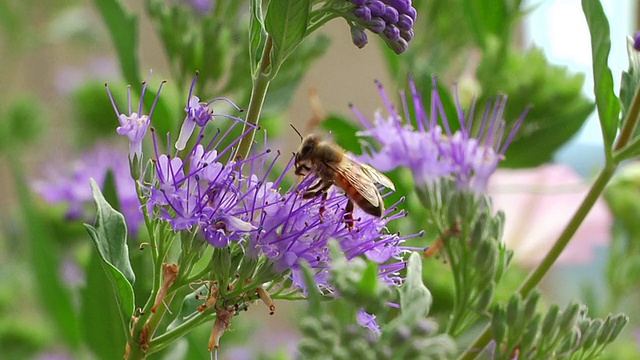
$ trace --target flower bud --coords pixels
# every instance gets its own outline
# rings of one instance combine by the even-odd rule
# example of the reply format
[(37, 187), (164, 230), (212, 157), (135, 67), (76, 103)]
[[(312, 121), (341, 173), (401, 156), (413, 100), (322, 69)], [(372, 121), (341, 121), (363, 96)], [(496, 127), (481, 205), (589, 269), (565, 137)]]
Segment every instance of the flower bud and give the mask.
[(367, 22), (366, 21), (366, 25), (369, 30), (377, 34), (379, 34), (383, 32), (386, 26), (386, 24), (384, 20), (378, 17), (376, 17)]
[(353, 10), (353, 14), (357, 17), (364, 22), (370, 21), (372, 18), (371, 11), (369, 7), (363, 6), (357, 8)]
[(398, 18), (397, 24), (396, 24), (400, 30), (408, 31), (412, 29), (413, 28), (413, 24), (414, 22), (412, 18), (406, 14), (400, 14)]
[(351, 26), (351, 35), (353, 44), (357, 46), (359, 48), (363, 48), (368, 42), (368, 38), (363, 28), (359, 26), (355, 25), (356, 26)]
[(367, 5), (370, 9), (372, 17), (381, 17), (385, 12), (385, 10), (386, 6), (381, 1), (377, 0), (373, 0)]
[(384, 10), (384, 12), (381, 17), (389, 24), (395, 24), (397, 23), (399, 19), (399, 15), (398, 10), (390, 6), (386, 6)]
[(491, 325), (493, 339), (495, 340), (497, 344), (501, 343), (505, 337), (507, 332), (506, 316), (504, 308), (500, 306), (497, 306), (494, 311), (492, 320)]
[(396, 26), (392, 25), (387, 25), (384, 30), (384, 34), (389, 40), (394, 41), (398, 41), (400, 38), (400, 31)]

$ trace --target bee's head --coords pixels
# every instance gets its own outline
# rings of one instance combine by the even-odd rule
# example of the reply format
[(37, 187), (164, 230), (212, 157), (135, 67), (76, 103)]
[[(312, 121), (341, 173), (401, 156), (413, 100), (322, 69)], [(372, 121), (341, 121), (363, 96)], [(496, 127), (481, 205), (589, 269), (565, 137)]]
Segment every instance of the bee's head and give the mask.
[(304, 137), (300, 146), (296, 154), (296, 162), (299, 163), (304, 161), (310, 159), (312, 154), (320, 141), (320, 138), (315, 135), (311, 134)]

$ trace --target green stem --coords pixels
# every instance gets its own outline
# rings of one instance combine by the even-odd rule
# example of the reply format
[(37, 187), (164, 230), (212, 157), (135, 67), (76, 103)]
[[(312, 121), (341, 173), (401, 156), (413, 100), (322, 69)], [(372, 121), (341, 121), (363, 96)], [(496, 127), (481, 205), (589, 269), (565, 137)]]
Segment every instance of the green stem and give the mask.
[(195, 328), (200, 325), (215, 318), (215, 312), (209, 310), (197, 314), (185, 322), (171, 330), (151, 340), (148, 347), (147, 355), (154, 353), (163, 349)]
[(239, 156), (245, 159), (249, 156), (250, 150), (254, 139), (263, 105), (273, 73), (276, 69), (272, 69), (270, 56), (273, 44), (273, 38), (268, 36), (262, 55), (258, 70), (253, 81), (253, 86), (245, 123), (243, 128), (242, 133), (247, 133), (242, 139), (236, 152), (232, 159), (234, 159)]
[[(571, 219), (569, 223), (539, 265), (533, 270), (525, 281), (520, 287), (517, 292), (525, 299), (529, 294), (541, 280), (555, 262), (574, 235), (601, 194), (617, 168), (617, 164), (607, 164), (602, 170), (578, 209)], [(473, 343), (466, 350), (458, 359), (463, 360), (475, 359), (489, 342), (491, 339), (491, 328), (489, 324)]]

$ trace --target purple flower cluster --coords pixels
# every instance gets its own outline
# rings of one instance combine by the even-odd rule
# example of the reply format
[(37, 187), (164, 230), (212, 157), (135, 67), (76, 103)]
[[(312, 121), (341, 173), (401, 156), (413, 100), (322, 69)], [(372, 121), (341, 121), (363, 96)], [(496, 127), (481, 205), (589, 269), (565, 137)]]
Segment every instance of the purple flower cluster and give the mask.
[[(201, 130), (192, 148), (184, 154), (178, 145), (172, 155), (171, 145), (163, 151), (154, 130), (152, 131), (155, 154), (154, 182), (144, 186), (146, 206), (151, 216), (168, 222), (174, 231), (198, 232), (214, 247), (224, 247), (234, 243), (240, 244), (251, 258), (265, 258), (279, 275), (289, 273), (295, 285), (304, 289), (300, 265), (303, 260), (316, 270), (316, 281), (320, 287), (328, 288), (329, 267), (330, 261), (328, 243), (332, 238), (338, 241), (348, 259), (363, 255), (379, 264), (381, 278), (390, 283), (398, 283), (400, 279), (398, 273), (405, 266), (400, 257), (407, 249), (402, 245), (406, 239), (422, 234), (404, 236), (388, 233), (386, 226), (389, 221), (405, 216), (404, 211), (396, 209), (398, 204), (391, 205), (381, 218), (369, 215), (357, 208), (354, 213), (355, 223), (353, 227), (346, 226), (344, 218), (348, 198), (333, 188), (326, 198), (304, 199), (302, 195), (316, 179), (311, 175), (284, 192), (280, 188), (285, 175), (292, 173), (293, 158), (281, 174), (273, 174), (279, 152), (272, 153), (269, 149), (254, 153), (246, 159), (235, 161), (228, 159), (239, 142), (250, 130), (233, 139), (228, 136), (244, 120), (227, 115), (223, 116), (233, 121), (225, 132), (218, 130), (210, 139), (205, 141), (205, 132)], [(200, 103), (190, 90), (186, 122), (200, 124), (197, 119), (206, 118), (201, 127), (210, 120), (209, 111), (205, 109), (211, 102)], [(184, 126), (178, 141), (186, 143), (193, 130), (190, 124), (186, 130)], [(172, 143), (167, 136), (167, 144)]]
[[(494, 172), (528, 111), (527, 107), (515, 124), (506, 139), (502, 139), (505, 132), (505, 123), (502, 118), (507, 99), (504, 95), (499, 96), (484, 111), (481, 123), (477, 131), (472, 131), (472, 124), (474, 117), (475, 99), (466, 118), (456, 91), (456, 111), (461, 130), (452, 133), (437, 87), (435, 76), (433, 82), (430, 107), (426, 109), (412, 79), (410, 82), (413, 107), (412, 111), (415, 115), (415, 126), (409, 121), (404, 122), (390, 102), (381, 85), (377, 84), (390, 116), (385, 118), (379, 112), (375, 114), (373, 122), (369, 122), (354, 106), (353, 110), (365, 128), (359, 135), (373, 140), (379, 145), (376, 149), (365, 141), (365, 154), (360, 159), (383, 171), (389, 171), (400, 166), (408, 167), (412, 171), (417, 187), (422, 188), (431, 184), (440, 179), (449, 177), (455, 180), (459, 189), (470, 189), (481, 193), (486, 191), (489, 176)], [(405, 107), (405, 118), (409, 118), (409, 111), (406, 98), (402, 96)]]
[(407, 50), (409, 41), (413, 40), (414, 34), (413, 25), (416, 19), (417, 13), (410, 0), (348, 0), (352, 4), (356, 6), (351, 9), (351, 16), (347, 19), (351, 27), (351, 32), (353, 43), (360, 48), (364, 47), (368, 41), (365, 29), (381, 36), (392, 50), (398, 54), (402, 53)]
[(104, 144), (100, 144), (84, 154), (81, 158), (67, 165), (50, 167), (45, 180), (39, 180), (32, 183), (32, 188), (42, 196), (50, 204), (63, 203), (68, 203), (67, 216), (71, 219), (90, 219), (87, 210), (93, 202), (90, 184), (92, 178), (100, 185), (104, 184), (108, 170), (112, 172), (115, 182), (120, 209), (124, 216), (130, 233), (135, 234), (143, 219), (134, 181), (129, 174), (129, 166), (125, 152), (120, 150), (115, 147)]

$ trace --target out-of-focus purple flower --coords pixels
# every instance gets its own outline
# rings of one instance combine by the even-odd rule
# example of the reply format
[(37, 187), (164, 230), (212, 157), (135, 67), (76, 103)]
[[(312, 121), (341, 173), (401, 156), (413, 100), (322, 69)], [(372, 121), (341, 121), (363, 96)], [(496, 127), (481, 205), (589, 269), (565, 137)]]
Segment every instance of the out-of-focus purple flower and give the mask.
[(444, 112), (444, 107), (437, 90), (436, 78), (433, 82), (430, 107), (423, 106), (421, 95), (410, 80), (413, 107), (412, 111), (415, 115), (415, 126), (409, 121), (404, 122), (391, 104), (381, 85), (378, 83), (379, 89), (390, 116), (386, 118), (379, 112), (375, 114), (373, 122), (369, 122), (356, 108), (352, 108), (366, 129), (358, 134), (379, 143), (379, 151), (367, 143), (365, 153), (360, 159), (383, 171), (388, 171), (400, 166), (408, 167), (412, 171), (417, 187), (423, 188), (444, 177), (453, 177), (460, 189), (471, 189), (477, 192), (486, 192), (489, 176), (493, 173), (529, 109), (527, 108), (518, 119), (508, 136), (504, 140), (505, 123), (502, 118), (507, 96), (500, 96), (485, 110), (477, 135), (472, 134), (472, 122), (474, 118), (475, 102), (466, 118), (456, 93), (456, 111), (461, 129), (452, 134), (449, 121)]
[(185, 2), (196, 12), (202, 15), (207, 15), (215, 6), (215, 0), (182, 0)]
[(197, 71), (191, 84), (186, 106), (185, 108), (186, 116), (182, 125), (178, 139), (175, 144), (176, 149), (180, 150), (184, 150), (188, 141), (192, 135), (196, 125), (200, 126), (202, 131), (207, 124), (215, 116), (228, 117), (223, 114), (214, 114), (213, 110), (209, 107), (216, 101), (225, 101), (231, 105), (239, 111), (243, 111), (234, 103), (226, 98), (215, 98), (207, 102), (200, 102), (199, 98), (192, 93), (194, 89), (199, 75)]
[(633, 39), (634, 39), (633, 47), (636, 51), (640, 51), (640, 32), (636, 32), (634, 35)]
[(37, 180), (32, 183), (32, 188), (37, 192), (49, 203), (66, 203), (70, 206), (67, 211), (67, 216), (72, 219), (87, 219), (91, 217), (86, 210), (93, 202), (90, 184), (91, 177), (99, 184), (103, 186), (108, 171), (112, 172), (115, 182), (120, 209), (125, 217), (129, 232), (135, 234), (143, 219), (134, 181), (129, 174), (129, 166), (125, 152), (107, 144), (100, 144), (84, 154), (81, 158), (70, 163), (49, 167), (44, 180)]
[(142, 141), (148, 130), (153, 112), (159, 98), (160, 93), (165, 81), (163, 81), (159, 87), (152, 106), (148, 115), (142, 114), (143, 110), (144, 98), (147, 87), (147, 82), (145, 81), (142, 87), (139, 104), (137, 112), (132, 112), (131, 87), (128, 87), (127, 97), (128, 109), (127, 114), (121, 113), (118, 109), (109, 87), (105, 84), (110, 99), (113, 107), (118, 117), (120, 125), (117, 129), (118, 135), (125, 135), (129, 138), (130, 144), (130, 150), (129, 155), (132, 159), (136, 157), (141, 160), (142, 152)]
[(352, 37), (356, 46), (363, 47), (366, 43), (361, 40), (362, 36), (355, 37), (352, 29), (361, 27), (381, 36), (388, 46), (395, 52), (399, 54), (407, 50), (409, 41), (413, 39), (413, 25), (415, 21), (417, 13), (410, 0), (368, 0), (366, 1), (351, 1), (354, 6), (349, 8), (348, 12), (344, 16), (352, 30)]
[(381, 331), (375, 319), (375, 315), (369, 314), (362, 308), (358, 310), (356, 315), (356, 319), (359, 325), (368, 329), (377, 335), (381, 335)]

